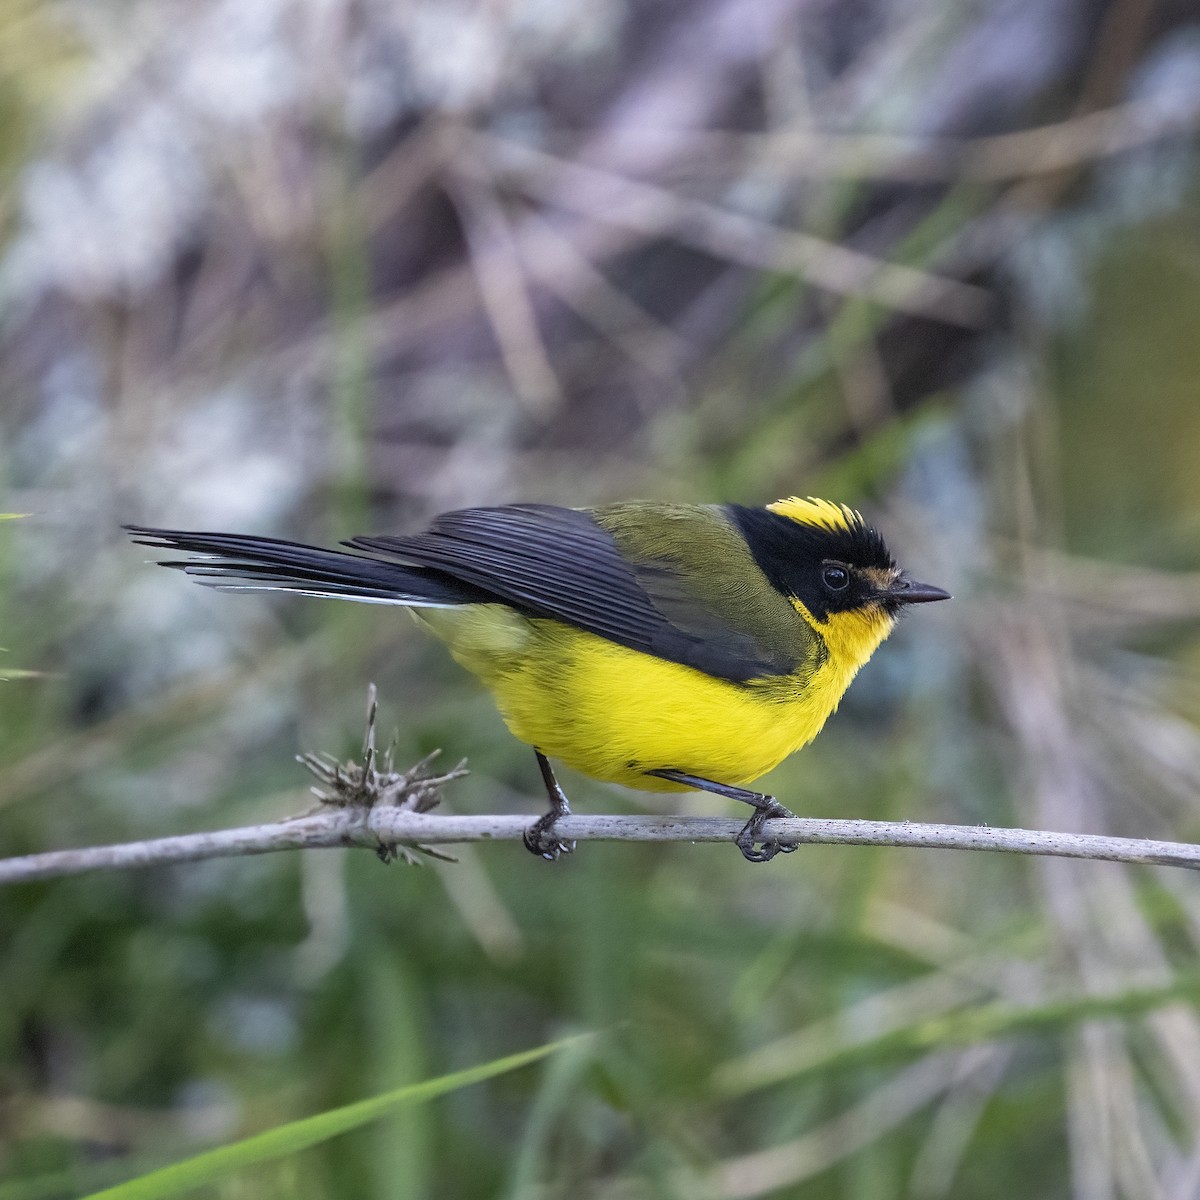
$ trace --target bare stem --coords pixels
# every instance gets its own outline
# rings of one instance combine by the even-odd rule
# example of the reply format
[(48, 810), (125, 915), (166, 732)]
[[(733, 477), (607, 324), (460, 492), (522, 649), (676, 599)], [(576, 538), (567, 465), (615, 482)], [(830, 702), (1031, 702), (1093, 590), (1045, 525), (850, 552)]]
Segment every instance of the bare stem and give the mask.
[[(0, 886), (104, 869), (122, 869), (287, 850), (333, 847), (364, 847), (376, 851), (396, 845), (442, 845), (475, 841), (520, 839), (531, 819), (520, 815), (462, 816), (412, 812), (390, 807), (346, 807), (329, 808), (310, 816), (269, 824), (122, 844), (52, 852), (0, 860)], [(769, 828), (781, 838), (807, 845), (838, 844), (992, 851), (1200, 869), (1200, 844), (1018, 829), (900, 822), (791, 818), (772, 821)], [(582, 815), (562, 819), (554, 830), (566, 840), (732, 842), (744, 823), (735, 819), (666, 816)]]

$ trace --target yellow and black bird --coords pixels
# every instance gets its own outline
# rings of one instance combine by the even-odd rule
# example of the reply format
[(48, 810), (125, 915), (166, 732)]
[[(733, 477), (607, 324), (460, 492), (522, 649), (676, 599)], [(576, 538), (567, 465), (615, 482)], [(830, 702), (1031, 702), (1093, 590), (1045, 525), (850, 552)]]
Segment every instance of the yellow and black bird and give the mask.
[(511, 732), (534, 748), (551, 808), (526, 834), (527, 847), (549, 859), (572, 848), (552, 831), (570, 807), (547, 759), (556, 758), (596, 779), (654, 791), (701, 789), (750, 804), (756, 811), (737, 839), (740, 850), (751, 861), (766, 861), (790, 846), (764, 832), (767, 819), (791, 814), (773, 798), (744, 788), (817, 735), (855, 675), (891, 630), (905, 605), (948, 599), (946, 591), (910, 580), (895, 564), (882, 537), (855, 510), (822, 499), (790, 497), (764, 507), (630, 502), (583, 509), (524, 504), (449, 512), (417, 535), (358, 537), (344, 543), (354, 554), (250, 535), (126, 527), (139, 543), (196, 557), (162, 562), (222, 591), (280, 591), (407, 607), (490, 689)]

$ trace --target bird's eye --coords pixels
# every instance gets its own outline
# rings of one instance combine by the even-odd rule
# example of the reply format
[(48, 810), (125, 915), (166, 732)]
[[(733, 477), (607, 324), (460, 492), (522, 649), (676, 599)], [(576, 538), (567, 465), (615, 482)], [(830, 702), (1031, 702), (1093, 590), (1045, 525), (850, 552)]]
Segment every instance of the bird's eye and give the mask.
[(828, 566), (823, 569), (822, 578), (825, 586), (831, 590), (836, 591), (844, 590), (848, 586), (850, 579), (848, 571), (844, 567)]

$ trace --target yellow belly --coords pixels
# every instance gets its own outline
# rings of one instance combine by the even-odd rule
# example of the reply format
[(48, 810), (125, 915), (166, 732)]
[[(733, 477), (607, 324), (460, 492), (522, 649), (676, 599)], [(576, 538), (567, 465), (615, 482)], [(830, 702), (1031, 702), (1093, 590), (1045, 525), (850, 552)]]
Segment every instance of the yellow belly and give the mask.
[(416, 615), (449, 645), (454, 657), (488, 685), (509, 728), (518, 739), (596, 779), (654, 791), (679, 791), (682, 786), (644, 774), (648, 769), (669, 768), (728, 784), (750, 783), (815, 737), (836, 707), (857, 668), (844, 670), (832, 659), (806, 680), (778, 677), (760, 683), (736, 684), (627, 648), (553, 621), (525, 618), (500, 605), (481, 605), (463, 609), (421, 611)]

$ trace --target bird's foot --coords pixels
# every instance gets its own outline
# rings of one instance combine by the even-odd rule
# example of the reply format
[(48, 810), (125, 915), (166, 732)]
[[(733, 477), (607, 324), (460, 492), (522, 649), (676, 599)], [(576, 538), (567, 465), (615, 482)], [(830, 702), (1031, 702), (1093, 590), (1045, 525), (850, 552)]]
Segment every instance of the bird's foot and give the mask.
[(548, 812), (526, 830), (523, 835), (523, 843), (530, 852), (548, 861), (556, 861), (561, 855), (573, 853), (576, 846), (575, 841), (560, 839), (553, 836), (553, 828), (561, 815), (569, 815), (569, 809), (566, 814), (555, 811)]
[(535, 749), (535, 754), (550, 803), (550, 810), (526, 830), (523, 836), (524, 845), (532, 853), (548, 861), (556, 861), (561, 855), (573, 853), (576, 842), (553, 837), (552, 830), (559, 819), (570, 815), (570, 808), (568, 800), (557, 780), (548, 759), (539, 751)]
[(771, 796), (762, 796), (764, 803), (757, 807), (754, 814), (737, 836), (736, 844), (746, 860), (752, 862), (768, 862), (779, 853), (793, 853), (798, 847), (798, 843), (781, 840), (770, 835), (765, 828), (767, 822), (772, 819), (794, 817), (793, 813)]
[(752, 806), (756, 812), (736, 837), (735, 842), (745, 858), (752, 862), (768, 862), (779, 853), (791, 853), (797, 849), (798, 843), (778, 839), (766, 833), (765, 825), (768, 820), (795, 815), (773, 797), (744, 788), (711, 780), (674, 769), (661, 768), (647, 771), (648, 774), (736, 800)]

